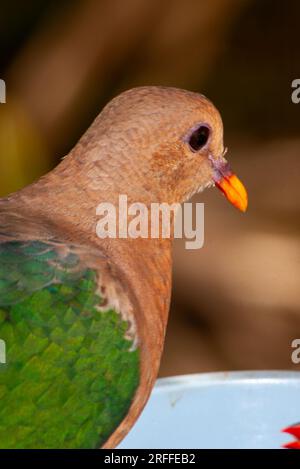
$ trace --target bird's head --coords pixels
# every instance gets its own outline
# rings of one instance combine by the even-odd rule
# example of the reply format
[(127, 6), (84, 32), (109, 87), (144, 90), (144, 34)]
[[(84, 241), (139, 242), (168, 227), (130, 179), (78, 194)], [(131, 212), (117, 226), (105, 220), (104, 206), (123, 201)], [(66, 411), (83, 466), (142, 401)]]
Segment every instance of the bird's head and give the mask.
[(122, 174), (129, 177), (129, 181), (136, 188), (140, 187), (168, 203), (185, 201), (192, 195), (214, 184), (222, 191), (231, 203), (244, 212), (247, 207), (247, 194), (242, 182), (233, 174), (225, 157), (226, 150), (223, 143), (223, 126), (221, 116), (213, 104), (202, 95), (175, 88), (149, 86), (135, 88), (120, 94), (107, 105), (86, 134), (90, 138), (83, 137), (81, 144), (87, 144), (97, 140), (101, 142), (104, 152)]

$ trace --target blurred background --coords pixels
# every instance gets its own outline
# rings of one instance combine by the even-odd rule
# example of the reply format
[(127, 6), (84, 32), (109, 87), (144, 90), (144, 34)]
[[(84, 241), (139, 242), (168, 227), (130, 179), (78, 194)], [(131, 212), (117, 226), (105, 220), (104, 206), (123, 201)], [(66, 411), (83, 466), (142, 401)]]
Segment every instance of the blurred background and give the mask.
[(186, 251), (182, 241), (176, 240), (174, 251), (174, 284), (172, 305), (161, 372), (162, 376), (205, 371), (257, 369), (298, 369), (291, 361), (291, 340), (300, 337), (300, 145), (299, 125), (300, 106), (291, 102), (291, 80), (300, 77), (299, 15), (300, 2), (296, 0), (158, 0), (53, 0), (17, 2), (3, 0), (1, 4), (0, 37), (0, 78), (7, 82), (7, 104), (0, 104), (0, 196), (5, 195), (26, 185), (55, 166), (63, 155), (68, 152), (108, 100), (121, 91), (134, 86), (151, 84), (181, 87), (204, 93), (217, 105), (223, 116), (228, 157), (233, 167), (248, 188), (250, 201), (248, 212), (244, 216), (235, 210), (213, 189), (195, 197), (194, 201), (205, 202), (205, 247), (197, 251)]

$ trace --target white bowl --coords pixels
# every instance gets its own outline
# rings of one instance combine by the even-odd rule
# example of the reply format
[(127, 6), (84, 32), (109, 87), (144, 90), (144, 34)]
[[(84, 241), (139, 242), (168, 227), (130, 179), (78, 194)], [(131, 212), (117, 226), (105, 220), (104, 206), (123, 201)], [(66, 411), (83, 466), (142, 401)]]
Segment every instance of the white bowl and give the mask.
[(198, 374), (159, 379), (148, 403), (141, 416), (132, 430), (119, 446), (120, 449), (146, 448), (144, 449), (182, 448), (279, 448), (285, 443), (294, 439), (280, 430), (300, 421), (300, 372), (276, 371), (257, 371), (255, 372), (233, 372)]

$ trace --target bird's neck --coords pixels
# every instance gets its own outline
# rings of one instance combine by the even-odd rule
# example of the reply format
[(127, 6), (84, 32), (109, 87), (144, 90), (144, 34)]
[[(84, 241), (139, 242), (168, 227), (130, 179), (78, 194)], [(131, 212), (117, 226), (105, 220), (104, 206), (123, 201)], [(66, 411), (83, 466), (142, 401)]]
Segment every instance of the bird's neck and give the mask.
[[(147, 239), (139, 238), (134, 240), (129, 236), (123, 240), (118, 237), (101, 239), (97, 235), (97, 225), (99, 221), (97, 209), (101, 203), (110, 203), (118, 207), (119, 195), (128, 195), (128, 205), (136, 202), (143, 203), (147, 208), (154, 201), (162, 202), (162, 195), (155, 191), (153, 187), (148, 187), (147, 176), (134, 169), (129, 162), (121, 164), (110, 151), (109, 156), (103, 151), (103, 156), (99, 159), (99, 147), (94, 148), (89, 146), (85, 149), (85, 158), (82, 158), (82, 149), (77, 145), (65, 159), (52, 171), (35, 183), (12, 196), (10, 206), (12, 211), (16, 208), (21, 208), (27, 223), (29, 219), (40, 220), (40, 225), (47, 225), (63, 231), (61, 233), (73, 242), (82, 242), (89, 243), (108, 253), (110, 258), (117, 263), (123, 263), (126, 267), (128, 275), (135, 275), (135, 284), (139, 286), (141, 297), (144, 288), (147, 283), (159, 302), (159, 298), (164, 298), (165, 302), (163, 310), (163, 315), (158, 318), (161, 340), (162, 344), (167, 318), (171, 278), (172, 252), (172, 239), (151, 238), (150, 233)], [(165, 274), (160, 278), (161, 272)], [(131, 155), (134, 160), (136, 155)]]

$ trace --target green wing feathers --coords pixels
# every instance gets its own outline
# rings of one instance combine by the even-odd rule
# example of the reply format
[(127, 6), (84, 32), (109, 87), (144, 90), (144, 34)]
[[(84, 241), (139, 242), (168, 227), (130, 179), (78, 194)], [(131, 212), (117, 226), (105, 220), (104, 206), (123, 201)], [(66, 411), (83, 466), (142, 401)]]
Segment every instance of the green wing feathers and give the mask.
[(5, 345), (5, 363), (0, 363), (0, 448), (96, 448), (102, 445), (126, 415), (139, 382), (139, 352), (126, 337), (128, 325), (114, 309), (98, 310), (103, 300), (97, 291), (97, 273), (93, 270), (83, 266), (78, 256), (71, 249), (63, 257), (55, 245), (39, 242), (7, 242), (0, 245), (0, 339)]

